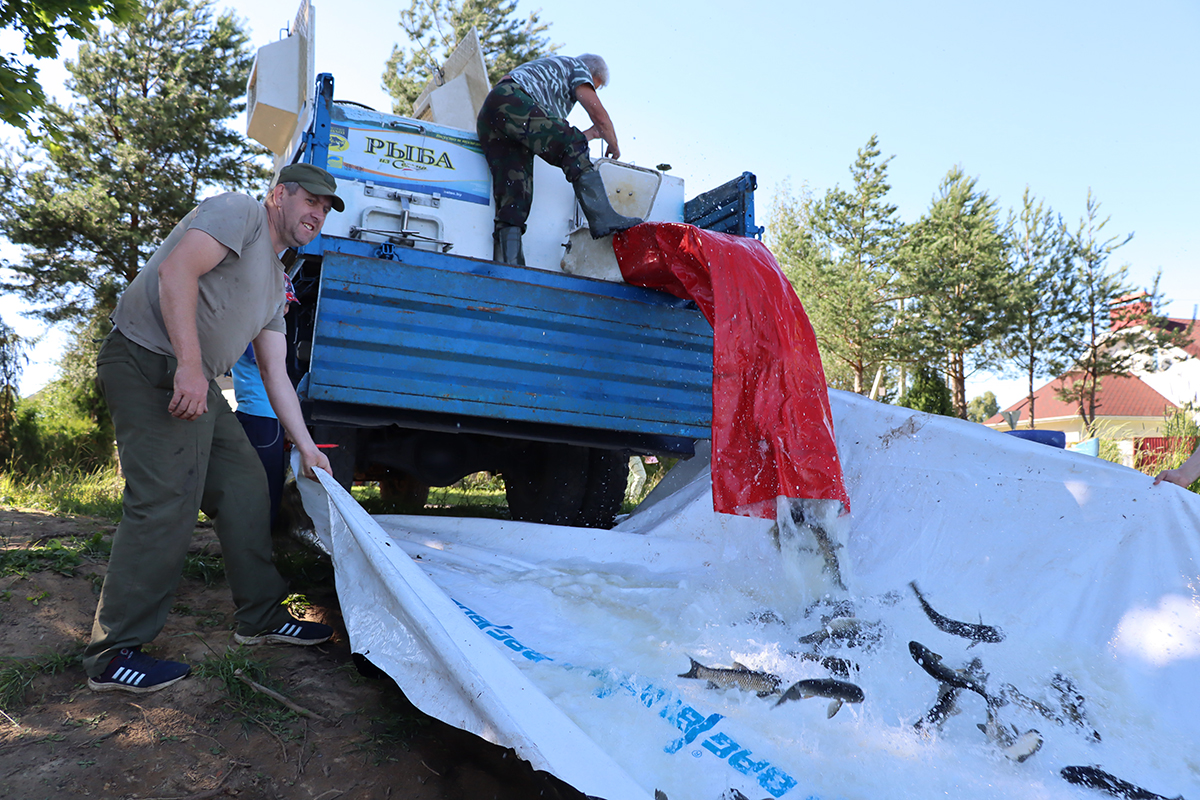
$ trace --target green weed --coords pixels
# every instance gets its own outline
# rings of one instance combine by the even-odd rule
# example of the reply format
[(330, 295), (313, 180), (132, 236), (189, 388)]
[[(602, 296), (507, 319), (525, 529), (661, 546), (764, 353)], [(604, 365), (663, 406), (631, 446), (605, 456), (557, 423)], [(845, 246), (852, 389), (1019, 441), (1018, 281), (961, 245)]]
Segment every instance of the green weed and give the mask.
[(304, 594), (293, 593), (289, 595), (284, 599), (283, 604), (294, 617), (303, 618), (312, 607), (312, 604)]
[(185, 578), (202, 581), (206, 587), (212, 587), (224, 578), (223, 560), (218, 556), (205, 553), (190, 553), (186, 556), (183, 572)]
[(205, 658), (194, 670), (198, 677), (215, 679), (221, 682), (226, 695), (225, 704), (245, 723), (256, 723), (283, 740), (295, 736), (288, 725), (298, 719), (297, 714), (274, 700), (254, 690), (238, 677), (239, 672), (246, 678), (279, 692), (279, 687), (273, 684), (268, 671), (268, 663), (253, 656), (252, 651), (244, 647), (233, 647), (222, 653), (214, 653)]
[(25, 696), (36, 678), (42, 675), (55, 675), (70, 668), (77, 668), (82, 650), (77, 649), (64, 653), (47, 653), (41, 656), (25, 658), (17, 657), (0, 657), (0, 709), (11, 709), (24, 705)]

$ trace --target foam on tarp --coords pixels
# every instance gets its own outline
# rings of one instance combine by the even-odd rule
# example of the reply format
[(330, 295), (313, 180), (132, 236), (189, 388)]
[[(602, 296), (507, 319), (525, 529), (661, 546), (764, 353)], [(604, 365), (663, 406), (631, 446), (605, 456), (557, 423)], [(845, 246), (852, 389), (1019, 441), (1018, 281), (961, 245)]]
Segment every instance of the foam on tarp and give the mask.
[[(709, 666), (740, 664), (792, 681), (830, 675), (798, 640), (846, 607), (809, 607), (773, 543), (770, 520), (715, 514), (707, 470), (609, 532), (490, 520), (407, 516), (370, 518), (343, 495), (334, 499), (329, 515), (338, 588), (352, 647), (389, 672), (421, 710), (506, 746), (592, 795), (613, 800), (664, 792), (670, 800), (714, 800), (733, 787), (749, 798), (913, 800), (937, 796), (979, 798), (1082, 798), (1101, 795), (1059, 777), (1065, 765), (1093, 765), (1167, 797), (1200, 793), (1200, 497), (1090, 456), (1018, 440), (976, 425), (830, 392), (839, 453), (854, 506), (842, 559), (850, 564), (852, 612), (878, 636), (856, 647), (830, 645), (826, 653), (854, 662), (865, 699), (826, 719), (826, 700), (785, 702), (733, 689), (721, 692), (684, 677), (691, 657)], [(966, 691), (941, 731), (922, 733), (913, 725), (936, 701), (938, 686), (909, 656), (908, 642), (920, 641), (957, 669), (978, 656), (994, 695), (1007, 683), (1046, 706), (1056, 704), (1055, 676), (1068, 677), (1084, 698), (1084, 722), (1058, 724), (1011, 702), (997, 712), (1006, 725), (1041, 731), (1044, 747), (1022, 764), (1006, 759), (977, 727), (987, 717), (983, 698)], [(974, 645), (934, 627), (907, 586), (911, 580), (945, 617), (1000, 627), (1004, 641)], [(540, 695), (537, 725), (514, 711)], [(594, 769), (598, 751), (613, 767)]]

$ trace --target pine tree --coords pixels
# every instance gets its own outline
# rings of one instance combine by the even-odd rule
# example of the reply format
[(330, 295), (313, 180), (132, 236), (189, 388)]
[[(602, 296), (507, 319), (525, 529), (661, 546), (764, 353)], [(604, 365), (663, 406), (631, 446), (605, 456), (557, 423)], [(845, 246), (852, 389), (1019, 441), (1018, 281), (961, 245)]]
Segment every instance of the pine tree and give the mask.
[(399, 24), (410, 44), (393, 46), (381, 83), (393, 99), (392, 113), (411, 116), (414, 104), (428, 82), (473, 26), (478, 32), (490, 83), (494, 85), (507, 73), (521, 64), (555, 52), (558, 46), (550, 43), (546, 35), (548, 25), (540, 22), (538, 13), (531, 13), (523, 22), (516, 17), (517, 0), (411, 0), (410, 8), (401, 11)]
[(1020, 214), (1010, 217), (1008, 229), (1011, 237), (1014, 272), (1013, 281), (1016, 327), (1000, 344), (1004, 354), (1027, 378), (1029, 425), (1036, 428), (1035, 383), (1036, 379), (1060, 375), (1076, 356), (1086, 317), (1084, 296), (1079, 290), (1079, 276), (1070, 249), (1070, 242), (1060, 218), (1034, 198), (1027, 186), (1023, 196)]
[(268, 174), (256, 156), (263, 152), (226, 124), (243, 109), (244, 80), (251, 60), (245, 33), (231, 14), (213, 15), (213, 0), (159, 0), (145, 7), (144, 16), (93, 37), (80, 48), (77, 62), (67, 62), (68, 88), (78, 100), (69, 106), (47, 105), (43, 147), (0, 165), (0, 233), (22, 248), (22, 261), (8, 265), (17, 279), (5, 288), (20, 293), (49, 322), (68, 321), (86, 326), (109, 315), (118, 296), (171, 228), (203, 197), (218, 190), (263, 189)]
[(873, 135), (859, 152), (851, 171), (854, 186), (849, 190), (830, 189), (818, 203), (777, 202), (771, 225), (772, 247), (803, 303), (817, 333), (828, 375), (845, 375), (848, 389), (865, 394), (872, 373), (888, 362), (903, 359), (896, 323), (900, 245), (903, 228), (894, 205), (886, 202), (888, 159), (882, 159), (877, 137)]
[(906, 244), (906, 281), (913, 298), (910, 320), (913, 335), (923, 351), (923, 363), (943, 363), (957, 415), (965, 419), (967, 414), (965, 391), (968, 370), (998, 363), (998, 358), (985, 347), (1012, 330), (1010, 279), (1004, 236), (999, 225), (997, 204), (956, 166), (944, 178), (928, 213), (912, 227), (910, 240)]

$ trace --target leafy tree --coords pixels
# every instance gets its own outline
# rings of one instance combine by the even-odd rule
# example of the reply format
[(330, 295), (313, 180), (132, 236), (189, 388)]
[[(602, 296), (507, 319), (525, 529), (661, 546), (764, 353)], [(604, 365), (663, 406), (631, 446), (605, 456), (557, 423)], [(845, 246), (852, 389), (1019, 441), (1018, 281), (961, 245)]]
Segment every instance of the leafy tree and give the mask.
[(1076, 231), (1069, 236), (1072, 253), (1078, 264), (1079, 285), (1084, 313), (1083, 338), (1077, 345), (1077, 356), (1071, 372), (1057, 393), (1062, 401), (1074, 404), (1085, 424), (1090, 425), (1095, 421), (1098, 397), (1104, 376), (1129, 376), (1136, 370), (1155, 371), (1157, 351), (1174, 347), (1182, 348), (1190, 339), (1192, 326), (1181, 328), (1170, 323), (1161, 311), (1165, 299), (1159, 294), (1157, 277), (1151, 290), (1133, 293), (1127, 281), (1128, 270), (1125, 265), (1110, 271), (1109, 260), (1115, 251), (1132, 239), (1133, 233), (1123, 236), (1109, 236), (1105, 230), (1110, 218), (1100, 218), (1100, 204), (1089, 191), (1085, 212)]
[(982, 423), (998, 413), (1000, 409), (998, 401), (995, 395), (992, 391), (987, 391), (983, 394), (972, 399), (968, 405), (968, 419), (978, 423)]
[(548, 25), (540, 22), (539, 13), (532, 13), (523, 21), (516, 17), (517, 0), (411, 0), (410, 8), (401, 11), (399, 24), (409, 42), (408, 46), (395, 45), (386, 65), (381, 84), (393, 99), (393, 113), (411, 116), (414, 104), (428, 82), (464, 36), (474, 27), (478, 33), (490, 82), (494, 85), (506, 74), (520, 64), (555, 52), (558, 46), (551, 44), (546, 36)]
[(19, 395), (17, 385), (24, 365), (28, 360), (23, 342), (13, 329), (0, 318), (0, 464), (5, 464), (9, 461), (14, 444), (13, 436), (16, 406)]
[[(97, 20), (104, 19), (119, 23), (132, 20), (139, 10), (137, 0), (6, 0), (0, 7), (0, 30), (15, 30), (23, 35), (25, 53), (33, 58), (52, 59), (57, 57), (62, 36), (81, 40), (95, 33)], [(35, 66), (24, 64), (12, 56), (0, 54), (0, 120), (18, 128), (27, 128), (33, 112), (45, 104), (45, 94), (37, 79), (38, 71)]]
[(22, 261), (5, 265), (17, 275), (7, 289), (20, 293), (46, 321), (81, 323), (99, 336), (118, 296), (169, 231), (204, 195), (222, 189), (264, 188), (267, 175), (256, 156), (263, 152), (226, 124), (243, 109), (244, 80), (251, 62), (245, 33), (231, 13), (213, 17), (213, 0), (159, 0), (145, 6), (144, 15), (94, 36), (80, 48), (77, 62), (67, 62), (68, 88), (79, 101), (67, 107), (49, 103), (44, 111), (49, 131), (41, 148), (0, 164), (0, 233), (22, 248)]
[(936, 370), (927, 365), (920, 365), (914, 376), (912, 386), (899, 401), (898, 405), (927, 413), (948, 416), (957, 416), (950, 390)]
[(1060, 375), (1076, 356), (1086, 317), (1085, 299), (1079, 291), (1079, 277), (1071, 251), (1071, 245), (1060, 218), (1033, 197), (1027, 186), (1019, 214), (1010, 216), (1008, 227), (1013, 259), (1013, 297), (1016, 326), (1001, 342), (1001, 351), (1027, 378), (1029, 425), (1035, 427), (1035, 380)]
[(1011, 329), (1011, 298), (1005, 241), (998, 223), (997, 204), (956, 166), (944, 178), (929, 210), (911, 229), (910, 238), (906, 244), (905, 277), (914, 300), (910, 308), (912, 333), (924, 353), (924, 361), (944, 363), (957, 415), (965, 419), (968, 413), (965, 393), (967, 370), (996, 362), (985, 347)]

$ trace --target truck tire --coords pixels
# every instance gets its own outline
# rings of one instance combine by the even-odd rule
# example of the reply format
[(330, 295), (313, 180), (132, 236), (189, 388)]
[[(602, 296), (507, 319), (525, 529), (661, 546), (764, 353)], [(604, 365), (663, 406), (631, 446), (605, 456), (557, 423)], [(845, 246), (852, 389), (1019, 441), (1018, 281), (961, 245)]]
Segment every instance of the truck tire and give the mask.
[(378, 482), (380, 489), (380, 499), (394, 508), (397, 514), (420, 514), (424, 512), (431, 485), (419, 481), (406, 472), (389, 470), (387, 474), (381, 477)]
[(590, 452), (588, 477), (584, 497), (576, 523), (580, 527), (611, 529), (623, 503), (629, 475), (629, 458), (623, 452), (593, 448)]
[(557, 443), (530, 443), (518, 454), (511, 456), (503, 471), (510, 517), (514, 520), (560, 525), (575, 525), (587, 491), (590, 456), (587, 448)]

